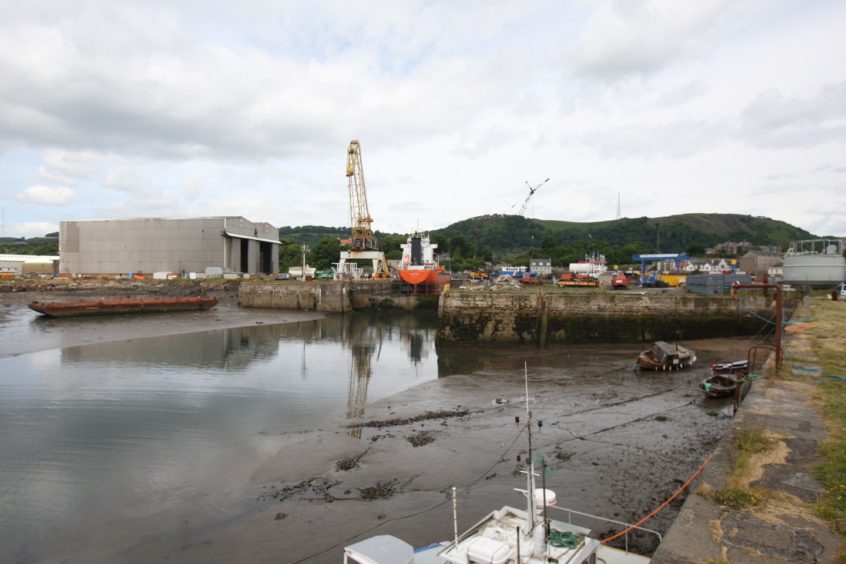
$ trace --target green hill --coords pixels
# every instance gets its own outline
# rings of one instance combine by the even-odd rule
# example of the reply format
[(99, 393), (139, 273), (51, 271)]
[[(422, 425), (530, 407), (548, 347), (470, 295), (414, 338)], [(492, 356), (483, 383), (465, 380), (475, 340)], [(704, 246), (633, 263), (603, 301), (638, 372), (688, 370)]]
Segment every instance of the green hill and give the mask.
[[(527, 264), (530, 257), (550, 257), (557, 266), (578, 260), (591, 250), (605, 254), (610, 263), (628, 263), (632, 254), (648, 252), (688, 252), (701, 256), (706, 248), (728, 241), (747, 241), (754, 245), (778, 246), (784, 251), (792, 240), (816, 238), (813, 234), (784, 222), (764, 217), (734, 214), (684, 214), (657, 218), (646, 217), (582, 223), (551, 220), (528, 219), (518, 215), (486, 215), (463, 220), (432, 232), (432, 238), (439, 246), (438, 251), (451, 254), (454, 270), (480, 268), (484, 262), (491, 260)], [(344, 238), (349, 236), (348, 228), (305, 226), (280, 228), (280, 236), (290, 242), (305, 242), (314, 246), (323, 237)], [(399, 258), (399, 244), (405, 240), (405, 235), (379, 233), (379, 237), (390, 258)]]
[(657, 218), (624, 218), (617, 220), (581, 223), (551, 220), (528, 219), (511, 215), (498, 215), (482, 216), (461, 221), (434, 232), (446, 237), (465, 236), (480, 245), (488, 245), (496, 252), (506, 252), (536, 247), (548, 236), (558, 245), (586, 243), (592, 241), (620, 247), (637, 243), (651, 251), (681, 252), (693, 245), (710, 247), (726, 241), (748, 241), (755, 245), (777, 245), (785, 249), (792, 240), (814, 238), (811, 233), (778, 220), (735, 214), (684, 214)]
[(323, 226), (305, 225), (303, 226), (285, 226), (278, 229), (280, 241), (292, 241), (300, 244), (304, 243), (310, 246), (314, 246), (323, 239), (328, 237), (335, 238), (350, 238), (350, 229), (343, 227), (331, 227)]
[(815, 238), (813, 234), (784, 222), (764, 217), (734, 214), (683, 214), (656, 218), (627, 218), (601, 222), (579, 223), (545, 220), (531, 220), (544, 226), (555, 238), (558, 243), (576, 242), (590, 234), (592, 238), (602, 240), (619, 247), (632, 243), (640, 243), (655, 251), (670, 252), (684, 251), (692, 245), (711, 247), (726, 241), (747, 241), (755, 245), (776, 245), (785, 250), (792, 240)]
[(58, 233), (55, 237), (38, 237), (28, 238), (0, 237), (0, 254), (50, 255), (58, 255)]
[(617, 220), (583, 223), (549, 220), (528, 219), (511, 215), (489, 215), (463, 220), (432, 233), (445, 243), (439, 249), (454, 250), (458, 241), (463, 250), (457, 254), (458, 263), (471, 265), (480, 258), (491, 253), (500, 261), (527, 264), (530, 257), (550, 257), (555, 266), (578, 260), (587, 252), (594, 251), (605, 254), (610, 263), (627, 264), (633, 254), (648, 252), (688, 252), (699, 255), (703, 254), (705, 249), (727, 241), (747, 241), (755, 245), (773, 245), (785, 250), (792, 240), (814, 238), (813, 234), (781, 221), (768, 218), (734, 214), (684, 214), (657, 218), (624, 218)]

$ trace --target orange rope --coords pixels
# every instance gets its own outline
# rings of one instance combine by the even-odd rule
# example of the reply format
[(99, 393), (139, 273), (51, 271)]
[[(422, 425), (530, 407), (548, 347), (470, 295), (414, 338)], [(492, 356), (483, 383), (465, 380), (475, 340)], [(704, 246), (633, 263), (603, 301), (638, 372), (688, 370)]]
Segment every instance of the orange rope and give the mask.
[(649, 520), (670, 503), (695, 480), (702, 471), (710, 462), (713, 456), (712, 452), (691, 477), (669, 498), (653, 511), (636, 523), (617, 533), (607, 538), (601, 540), (600, 542), (604, 544), (614, 540), (634, 529)]

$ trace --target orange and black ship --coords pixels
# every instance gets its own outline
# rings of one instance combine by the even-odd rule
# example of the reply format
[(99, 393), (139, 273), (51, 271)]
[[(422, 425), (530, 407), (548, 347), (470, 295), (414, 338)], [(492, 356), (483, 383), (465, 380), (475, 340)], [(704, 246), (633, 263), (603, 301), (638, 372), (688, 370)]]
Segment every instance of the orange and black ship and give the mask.
[(406, 244), (400, 245), (403, 250), (401, 262), (398, 273), (401, 280), (415, 288), (426, 287), (434, 289), (437, 294), (442, 287), (450, 281), (450, 274), (437, 263), (434, 254), (437, 244), (431, 244), (428, 234), (416, 232), (408, 237)]

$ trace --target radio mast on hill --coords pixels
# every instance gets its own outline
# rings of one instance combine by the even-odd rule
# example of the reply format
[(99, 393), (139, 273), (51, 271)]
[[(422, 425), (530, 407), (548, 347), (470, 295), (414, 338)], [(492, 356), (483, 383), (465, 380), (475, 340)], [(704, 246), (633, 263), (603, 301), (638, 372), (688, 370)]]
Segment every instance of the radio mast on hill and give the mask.
[(620, 192), (618, 189), (618, 197), (617, 208), (616, 219), (620, 220), (622, 216), (621, 207), (621, 203)]

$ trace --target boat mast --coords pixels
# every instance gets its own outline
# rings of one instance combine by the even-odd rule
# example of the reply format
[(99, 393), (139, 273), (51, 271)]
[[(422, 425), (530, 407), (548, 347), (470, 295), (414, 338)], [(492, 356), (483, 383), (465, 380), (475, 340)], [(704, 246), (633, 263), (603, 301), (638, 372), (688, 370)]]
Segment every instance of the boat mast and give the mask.
[(536, 526), (534, 492), (535, 488), (534, 477), (534, 461), (532, 447), (532, 413), (529, 406), (527, 364), (524, 360), (524, 373), (526, 400), (527, 423), (528, 435), (528, 454), (527, 491), (527, 498), (528, 502), (527, 509), (528, 529), (527, 533), (530, 535)]

